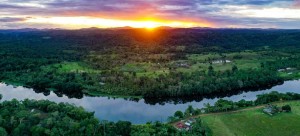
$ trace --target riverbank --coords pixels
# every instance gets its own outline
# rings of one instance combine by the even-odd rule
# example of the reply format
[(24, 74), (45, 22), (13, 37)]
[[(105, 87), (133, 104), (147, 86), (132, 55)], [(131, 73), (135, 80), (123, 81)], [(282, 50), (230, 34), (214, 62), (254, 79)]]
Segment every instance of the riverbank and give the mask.
[[(96, 94), (94, 94), (90, 92), (86, 92), (85, 94), (84, 92), (84, 95), (92, 97), (107, 97), (116, 99), (117, 98), (130, 99), (135, 100), (139, 100), (143, 98), (142, 96), (138, 96), (122, 95), (116, 95), (100, 94), (94, 93)], [(17, 82), (5, 80), (4, 81), (0, 81), (0, 83), (8, 85), (11, 85), (15, 87), (23, 87), (30, 88), (30, 87), (25, 85), (24, 83)], [(55, 89), (53, 88), (48, 88), (45, 90), (50, 91), (56, 92), (55, 91)]]
[[(39, 89), (35, 89), (33, 90), (37, 90), (38, 93), (42, 93), (47, 94), (51, 92), (53, 92), (58, 95), (65, 95), (71, 98), (81, 99), (85, 96), (94, 97), (106, 97), (116, 99), (120, 98), (123, 99), (137, 101), (142, 100), (146, 100), (146, 103), (149, 104), (154, 105), (158, 103), (160, 104), (172, 102), (175, 102), (175, 104), (178, 102), (189, 103), (187, 102), (199, 101), (204, 99), (207, 98), (213, 99), (214, 98), (224, 97), (230, 95), (236, 95), (245, 92), (254, 92), (254, 90), (266, 90), (275, 86), (281, 85), (283, 82), (281, 82), (278, 84), (270, 84), (266, 86), (250, 88), (249, 89), (241, 90), (227, 91), (225, 94), (224, 92), (216, 93), (205, 95), (185, 97), (175, 97), (155, 98), (144, 98), (144, 97), (140, 95), (134, 96), (136, 95), (122, 95), (108, 94), (96, 92), (92, 92), (85, 90), (79, 93), (78, 92), (74, 92), (74, 94), (66, 94), (54, 88)], [(0, 83), (6, 84), (7, 85), (11, 85), (15, 87), (17, 87), (34, 88), (23, 83), (14, 81), (6, 80), (2, 80)], [(288, 75), (288, 78), (287, 75), (284, 79), (286, 80), (284, 82), (292, 81), (298, 81), (300, 78), (297, 77), (292, 75)]]
[[(205, 113), (197, 115), (195, 115), (183, 118), (179, 120), (174, 122), (170, 122), (169, 124), (172, 124), (174, 126), (179, 123), (181, 122), (185, 122), (189, 120), (189, 119), (202, 118), (200, 117), (211, 116), (221, 115), (237, 113), (247, 111), (259, 109), (261, 109), (267, 105), (269, 104), (264, 104), (263, 105), (253, 106), (248, 107), (244, 108), (241, 108), (237, 110), (229, 111), (225, 112), (221, 112)], [(284, 105), (281, 103), (297, 102), (297, 101), (300, 102), (300, 100), (294, 100), (290, 101), (281, 101), (269, 103), (271, 104), (275, 104)]]

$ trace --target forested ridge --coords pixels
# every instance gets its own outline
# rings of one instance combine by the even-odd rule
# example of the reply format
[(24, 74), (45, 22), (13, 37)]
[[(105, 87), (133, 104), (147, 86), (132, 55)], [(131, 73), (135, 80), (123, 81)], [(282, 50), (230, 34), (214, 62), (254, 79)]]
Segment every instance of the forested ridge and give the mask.
[[(159, 99), (211, 95), (221, 93), (229, 93), (267, 87), (281, 83), (285, 80), (299, 78), (298, 70), (300, 66), (299, 59), (300, 31), (296, 30), (233, 29), (158, 29), (154, 31), (150, 31), (143, 29), (83, 29), (79, 30), (27, 30), (22, 31), (4, 30), (0, 31), (0, 81), (16, 84), (34, 88), (36, 92), (42, 92), (46, 95), (52, 90), (58, 95), (65, 94), (70, 97), (82, 98), (83, 94), (94, 95), (107, 95), (140, 96), (151, 99)], [(285, 69), (279, 73), (278, 69)]]

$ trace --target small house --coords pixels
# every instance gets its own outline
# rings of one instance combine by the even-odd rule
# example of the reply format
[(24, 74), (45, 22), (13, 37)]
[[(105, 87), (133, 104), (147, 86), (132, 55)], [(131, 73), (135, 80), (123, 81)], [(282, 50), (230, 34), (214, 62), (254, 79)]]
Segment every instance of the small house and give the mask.
[(187, 122), (183, 123), (185, 122), (180, 122), (176, 124), (175, 127), (179, 130), (186, 130), (187, 131), (191, 129), (191, 124)]
[(278, 110), (277, 106), (276, 106), (269, 104), (263, 109), (263, 112), (272, 116), (273, 115), (277, 113), (278, 111)]
[(191, 124), (197, 121), (193, 118), (191, 118), (188, 120), (186, 121)]
[(185, 122), (185, 125), (189, 127), (192, 125), (188, 122)]
[(272, 115), (272, 108), (268, 107), (267, 107), (263, 109), (263, 112), (268, 114), (271, 115)]
[(106, 84), (103, 82), (99, 82), (99, 84), (103, 86), (104, 85)]
[(178, 129), (183, 129), (184, 128), (184, 124), (181, 122), (180, 122), (175, 125)]
[(287, 68), (285, 69), (287, 70), (291, 70), (293, 69), (289, 67)]
[(178, 67), (189, 68), (191, 66), (186, 62), (180, 62), (182, 63), (177, 63), (176, 66)]

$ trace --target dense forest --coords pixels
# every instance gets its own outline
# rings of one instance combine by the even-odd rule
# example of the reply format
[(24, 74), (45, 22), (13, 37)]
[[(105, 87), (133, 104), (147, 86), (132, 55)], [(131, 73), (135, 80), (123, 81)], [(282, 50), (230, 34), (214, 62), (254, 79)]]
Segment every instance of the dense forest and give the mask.
[(281, 83), (286, 80), (299, 78), (300, 60), (299, 50), (300, 40), (300, 31), (296, 30), (232, 29), (159, 29), (150, 31), (143, 29), (93, 29), (69, 30), (0, 30), (0, 80), (7, 83), (34, 88), (36, 92), (41, 92), (47, 95), (53, 90), (59, 97), (64, 94), (69, 97), (82, 98), (84, 94), (89, 95), (96, 95), (141, 96), (147, 99), (165, 100), (169, 98), (177, 98), (198, 97), (209, 95), (229, 93), (268, 87)]

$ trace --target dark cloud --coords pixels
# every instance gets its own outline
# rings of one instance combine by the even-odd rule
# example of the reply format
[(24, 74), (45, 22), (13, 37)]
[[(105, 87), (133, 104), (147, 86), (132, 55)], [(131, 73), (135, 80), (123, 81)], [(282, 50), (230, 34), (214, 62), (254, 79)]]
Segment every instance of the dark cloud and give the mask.
[(218, 4), (222, 4), (233, 5), (260, 5), (258, 6), (264, 5), (273, 4), (271, 3), (282, 1), (280, 2), (285, 1), (293, 1), (291, 0), (225, 0), (227, 1), (222, 1), (218, 2)]
[(1, 19), (0, 17), (0, 22), (6, 22), (4, 23), (15, 22), (21, 22), (27, 20), (25, 18), (21, 18), (7, 17), (2, 17)]
[(13, 9), (22, 8), (22, 7), (9, 4), (0, 4), (0, 9)]
[[(37, 3), (45, 6), (47, 9), (42, 9), (38, 7), (30, 7), (26, 6), (14, 5), (16, 3), (21, 2), (25, 3), (20, 0), (11, 0), (5, 4), (0, 5), (0, 9), (8, 9), (13, 10), (11, 9), (17, 10), (23, 7), (23, 11), (19, 10), (19, 14), (50, 14), (79, 13), (85, 14), (98, 12), (101, 13), (109, 13), (113, 12), (126, 13), (131, 13), (133, 14), (137, 12), (148, 11), (159, 11), (160, 7), (167, 6), (178, 6), (184, 7), (190, 7), (186, 9), (197, 11), (197, 7), (199, 6), (218, 5), (216, 6), (233, 5), (263, 5), (270, 4), (274, 2), (274, 0), (214, 0), (56, 0), (49, 2), (34, 0), (25, 1), (28, 3)], [(212, 9), (202, 9), (201, 13)], [(276, 0), (279, 1), (289, 1), (287, 0)], [(182, 13), (181, 9), (177, 11)]]

